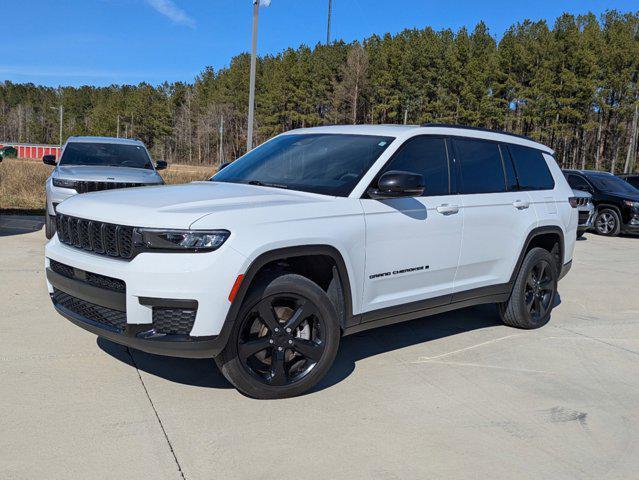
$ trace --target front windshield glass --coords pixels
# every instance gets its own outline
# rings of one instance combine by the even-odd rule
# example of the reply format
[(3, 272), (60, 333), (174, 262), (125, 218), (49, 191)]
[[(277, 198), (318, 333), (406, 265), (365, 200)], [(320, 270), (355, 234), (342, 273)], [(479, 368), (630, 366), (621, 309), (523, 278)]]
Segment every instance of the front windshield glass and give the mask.
[(143, 146), (111, 143), (97, 143), (71, 142), (66, 145), (59, 165), (107, 166), (126, 167), (152, 169), (152, 162)]
[(613, 193), (626, 194), (639, 195), (639, 190), (623, 180), (613, 175), (592, 175), (587, 178), (594, 184), (594, 186), (600, 190)]
[(277, 137), (252, 150), (212, 177), (212, 181), (250, 184), (291, 189), (334, 196), (348, 196), (366, 172), (385, 150), (394, 138), (377, 136), (341, 134), (290, 134)]

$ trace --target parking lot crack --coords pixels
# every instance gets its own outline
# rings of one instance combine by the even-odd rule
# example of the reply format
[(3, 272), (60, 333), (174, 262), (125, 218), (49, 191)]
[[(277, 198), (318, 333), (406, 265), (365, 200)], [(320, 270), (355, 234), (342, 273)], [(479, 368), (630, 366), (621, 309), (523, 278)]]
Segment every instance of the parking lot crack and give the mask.
[(161, 419), (157, 410), (151, 398), (148, 390), (133, 356), (128, 346), (126, 349), (129, 356), (131, 360), (132, 365), (135, 367), (137, 374), (147, 398), (155, 415), (168, 446), (170, 451), (178, 470), (181, 479), (186, 480), (186, 477), (182, 469), (172, 444)]
[(578, 332), (572, 330), (561, 326), (556, 327), (563, 330), (588, 339), (604, 344), (613, 348), (621, 350), (631, 354), (639, 356), (639, 352), (634, 350), (610, 343), (604, 340), (594, 337)]

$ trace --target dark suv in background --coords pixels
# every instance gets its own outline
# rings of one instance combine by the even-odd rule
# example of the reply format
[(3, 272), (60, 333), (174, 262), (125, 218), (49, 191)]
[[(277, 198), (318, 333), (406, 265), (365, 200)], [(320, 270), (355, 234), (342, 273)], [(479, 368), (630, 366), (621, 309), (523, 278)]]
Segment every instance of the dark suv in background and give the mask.
[(563, 172), (571, 188), (591, 193), (593, 202), (596, 208), (596, 215), (594, 223), (594, 229), (599, 235), (616, 236), (621, 232), (628, 233), (639, 233), (639, 190), (626, 181), (607, 172), (584, 170), (564, 170)]

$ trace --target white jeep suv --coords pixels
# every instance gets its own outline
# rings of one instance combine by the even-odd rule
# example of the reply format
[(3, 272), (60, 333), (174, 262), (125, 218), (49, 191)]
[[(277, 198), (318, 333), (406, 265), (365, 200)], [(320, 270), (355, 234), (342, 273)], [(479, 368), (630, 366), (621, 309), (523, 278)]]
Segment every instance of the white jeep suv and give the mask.
[(570, 268), (577, 227), (577, 213), (570, 203), (572, 193), (549, 148), (524, 137), (473, 128), (430, 124), (423, 126), (334, 126), (296, 130), (275, 137), (221, 170), (207, 182), (91, 193), (67, 199), (57, 207), (57, 235), (46, 245), (46, 273), (49, 292), (56, 310), (76, 325), (120, 344), (151, 353), (195, 358), (214, 357), (226, 378), (243, 393), (256, 398), (278, 398), (298, 395), (314, 386), (331, 367), (342, 335), (473, 305), (495, 302), (505, 324), (520, 328), (537, 328), (547, 323), (556, 300), (557, 282)]

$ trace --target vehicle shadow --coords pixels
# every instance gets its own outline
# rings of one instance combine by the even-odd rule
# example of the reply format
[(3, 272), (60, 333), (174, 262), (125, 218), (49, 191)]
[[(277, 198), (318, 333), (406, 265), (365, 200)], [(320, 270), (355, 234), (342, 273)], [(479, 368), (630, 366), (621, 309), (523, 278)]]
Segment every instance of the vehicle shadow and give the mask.
[[(336, 360), (326, 376), (308, 394), (328, 388), (342, 381), (352, 374), (358, 361), (381, 354), (470, 331), (501, 325), (501, 321), (494, 305), (481, 305), (362, 332), (342, 338)], [(131, 349), (99, 337), (97, 343), (102, 350), (113, 357), (144, 372), (181, 384), (212, 388), (233, 388), (223, 376), (212, 359), (187, 359), (159, 356)]]

